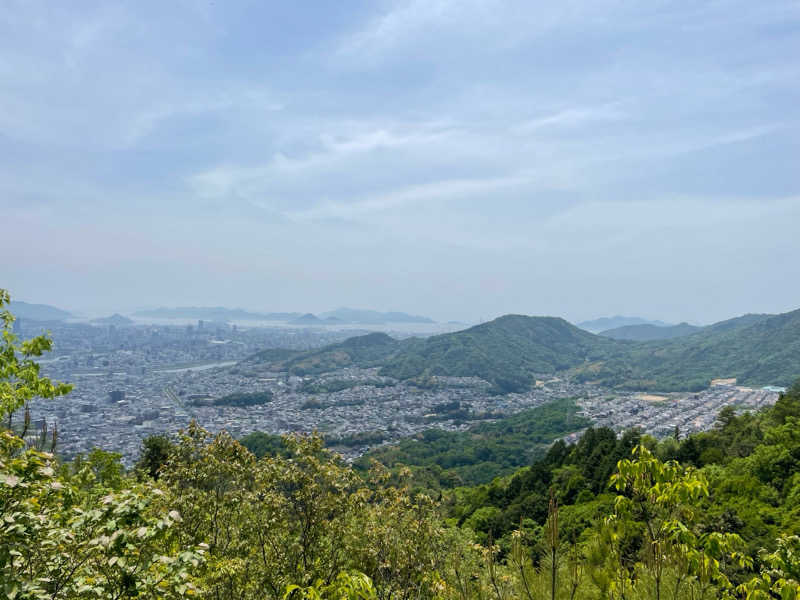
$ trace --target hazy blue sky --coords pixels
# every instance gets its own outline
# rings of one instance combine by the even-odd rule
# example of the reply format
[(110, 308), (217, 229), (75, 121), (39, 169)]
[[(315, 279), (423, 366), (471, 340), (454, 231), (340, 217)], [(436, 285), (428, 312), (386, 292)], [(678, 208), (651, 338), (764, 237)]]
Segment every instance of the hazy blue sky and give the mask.
[(474, 320), (511, 312), (560, 315), (574, 320), (619, 313), (671, 320), (711, 321), (747, 312), (774, 312), (800, 308), (800, 3), (754, 0), (703, 2), (617, 1), (501, 2), (428, 0), (404, 2), (36, 2), (11, 0), (0, 11), (0, 283), (18, 299), (80, 309), (128, 309), (148, 305), (226, 305), (268, 310), (320, 311), (342, 305), (422, 313), (436, 318)]

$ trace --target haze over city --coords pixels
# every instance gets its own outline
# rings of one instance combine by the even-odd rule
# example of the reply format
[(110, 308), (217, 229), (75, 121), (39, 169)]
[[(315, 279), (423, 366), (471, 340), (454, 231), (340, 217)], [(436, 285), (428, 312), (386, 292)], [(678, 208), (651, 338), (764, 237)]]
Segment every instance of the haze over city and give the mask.
[(316, 312), (347, 305), (473, 322), (506, 313), (559, 315), (574, 321), (617, 313), (702, 324), (749, 312), (783, 312), (800, 306), (800, 281), (793, 273), (800, 250), (800, 181), (797, 162), (800, 110), (800, 9), (796, 3), (731, 1), (710, 4), (573, 2), (548, 6), (523, 3), (423, 1), (302, 5), (229, 2), (127, 3), (17, 3), (0, 13), (0, 201), (3, 217), (1, 284), (16, 298), (81, 311), (127, 311), (150, 306), (230, 306), (262, 310)]

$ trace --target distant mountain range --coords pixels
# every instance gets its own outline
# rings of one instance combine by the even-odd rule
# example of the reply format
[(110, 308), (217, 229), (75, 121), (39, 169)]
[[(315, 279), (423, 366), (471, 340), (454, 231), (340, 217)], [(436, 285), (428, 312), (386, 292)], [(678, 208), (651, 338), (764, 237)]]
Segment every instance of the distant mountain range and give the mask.
[(322, 325), (326, 323), (323, 320), (311, 313), (308, 313), (296, 318), (289, 321), (291, 324), (302, 325)]
[(135, 321), (120, 314), (116, 313), (108, 317), (98, 318), (92, 320), (91, 323), (101, 325), (128, 326), (134, 325)]
[(672, 325), (658, 320), (649, 320), (638, 317), (615, 316), (611, 317), (604, 317), (592, 320), (580, 322), (576, 326), (592, 333), (598, 333), (628, 326), (641, 325), (650, 325), (658, 327), (666, 327)]
[(648, 341), (681, 337), (695, 333), (703, 328), (686, 323), (680, 324), (671, 326), (660, 326), (649, 324), (629, 325), (600, 332), (598, 335), (621, 340)]
[(630, 325), (601, 332), (597, 335), (621, 340), (642, 341), (651, 341), (678, 338), (693, 334), (705, 329), (709, 332), (717, 333), (753, 324), (775, 315), (763, 314), (749, 314), (713, 324), (706, 327), (695, 326), (685, 323), (669, 326), (665, 325), (661, 326), (649, 324), (635, 325)]
[(620, 340), (587, 332), (559, 318), (510, 315), (461, 331), (428, 337), (396, 340), (385, 334), (370, 334), (312, 351), (277, 354), (273, 351), (253, 356), (250, 361), (269, 363), (270, 367), (300, 375), (326, 372), (347, 366), (380, 367), (380, 374), (401, 379), (421, 379), (431, 375), (474, 376), (490, 381), (498, 393), (522, 391), (531, 387), (537, 377), (559, 374), (622, 389), (671, 391), (704, 389), (713, 378), (736, 377), (740, 383), (755, 385), (790, 385), (800, 374), (800, 310), (778, 315), (747, 315), (719, 323), (681, 337), (651, 341)]
[(35, 304), (19, 301), (11, 301), (9, 305), (9, 311), (18, 318), (39, 321), (57, 321), (64, 320), (72, 316), (70, 312), (45, 304)]
[(231, 309), (223, 307), (189, 307), (163, 308), (141, 310), (133, 313), (133, 317), (168, 319), (191, 319), (217, 321), (237, 320), (288, 321), (300, 317), (303, 313), (287, 313), (283, 312), (273, 313), (258, 313), (240, 309)]
[(399, 323), (435, 323), (432, 319), (422, 316), (412, 315), (401, 312), (380, 312), (371, 310), (355, 309), (342, 307), (325, 313), (321, 313), (321, 317), (326, 319), (333, 318), (346, 322), (356, 324), (376, 324)]
[(381, 312), (369, 310), (342, 308), (316, 315), (311, 313), (285, 312), (257, 313), (241, 309), (232, 309), (221, 307), (178, 307), (141, 310), (133, 313), (133, 317), (167, 319), (191, 319), (215, 321), (242, 321), (253, 320), (283, 322), (300, 325), (330, 325), (345, 324), (376, 325), (398, 323), (434, 323), (434, 321), (426, 317), (412, 315), (400, 312)]

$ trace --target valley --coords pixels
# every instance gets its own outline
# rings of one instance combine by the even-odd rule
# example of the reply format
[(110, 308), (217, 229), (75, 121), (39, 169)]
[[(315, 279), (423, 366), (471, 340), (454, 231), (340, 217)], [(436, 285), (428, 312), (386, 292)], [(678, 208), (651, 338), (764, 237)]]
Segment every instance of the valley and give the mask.
[[(351, 460), (378, 445), (396, 442), (431, 428), (465, 432), (478, 423), (499, 420), (555, 401), (576, 400), (580, 414), (590, 423), (620, 432), (634, 427), (657, 437), (708, 430), (723, 407), (754, 411), (776, 402), (781, 385), (800, 370), (795, 336), (800, 320), (797, 312), (774, 316), (747, 316), (717, 324), (681, 338), (644, 342), (612, 339), (586, 332), (558, 318), (509, 315), (465, 330), (423, 337), (369, 333), (326, 327), (245, 327), (221, 323), (180, 326), (159, 325), (133, 326), (62, 324), (54, 326), (55, 357), (43, 361), (42, 373), (76, 385), (72, 394), (56, 402), (34, 400), (30, 407), (34, 426), (59, 429), (59, 453), (68, 458), (96, 447), (120, 452), (128, 466), (136, 459), (142, 439), (158, 433), (175, 433), (194, 420), (211, 431), (227, 431), (237, 438), (256, 431), (272, 434), (319, 431), (334, 449)], [(23, 321), (23, 334), (35, 334), (40, 325)], [(581, 435), (578, 428), (561, 432), (570, 441)], [(244, 394), (256, 399), (227, 402), (223, 398)], [(771, 357), (769, 362), (750, 359), (755, 352)], [(782, 344), (782, 354), (768, 351), (773, 343)]]

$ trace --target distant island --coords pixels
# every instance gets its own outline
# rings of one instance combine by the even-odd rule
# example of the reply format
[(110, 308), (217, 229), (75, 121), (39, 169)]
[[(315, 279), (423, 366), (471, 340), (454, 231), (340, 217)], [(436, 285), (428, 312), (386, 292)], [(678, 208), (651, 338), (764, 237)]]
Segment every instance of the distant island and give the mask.
[(34, 304), (21, 301), (11, 301), (9, 305), (9, 310), (18, 318), (39, 321), (60, 321), (72, 317), (72, 314), (67, 311), (45, 304)]
[(185, 307), (167, 308), (163, 307), (155, 309), (140, 310), (133, 313), (133, 317), (146, 318), (173, 319), (191, 319), (217, 321), (223, 321), (238, 320), (243, 321), (252, 320), (285, 322), (300, 317), (302, 313), (288, 313), (284, 312), (270, 313), (261, 313), (253, 312), (242, 309), (231, 309), (223, 307)]
[(162, 308), (140, 310), (133, 313), (133, 317), (141, 318), (205, 320), (218, 322), (233, 321), (270, 321), (301, 325), (341, 325), (346, 324), (369, 325), (378, 325), (399, 323), (414, 324), (431, 324), (436, 322), (427, 317), (398, 312), (382, 312), (371, 310), (344, 308), (318, 314), (297, 312), (255, 312), (243, 309), (233, 309), (222, 307), (160, 307)]
[(380, 312), (372, 310), (356, 309), (343, 307), (319, 315), (324, 319), (334, 318), (344, 322), (356, 324), (376, 324), (399, 323), (435, 323), (435, 321), (427, 317), (409, 314), (401, 312)]
[(134, 325), (135, 321), (120, 314), (116, 313), (108, 317), (98, 318), (92, 320), (91, 323), (101, 325), (128, 326)]
[(302, 325), (321, 325), (325, 322), (319, 318), (312, 313), (308, 313), (290, 321), (291, 324)]
[(616, 316), (611, 317), (603, 317), (578, 323), (576, 326), (592, 333), (598, 333), (623, 327), (639, 325), (651, 325), (657, 327), (667, 327), (672, 325), (658, 320), (649, 320), (638, 317)]

